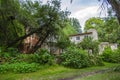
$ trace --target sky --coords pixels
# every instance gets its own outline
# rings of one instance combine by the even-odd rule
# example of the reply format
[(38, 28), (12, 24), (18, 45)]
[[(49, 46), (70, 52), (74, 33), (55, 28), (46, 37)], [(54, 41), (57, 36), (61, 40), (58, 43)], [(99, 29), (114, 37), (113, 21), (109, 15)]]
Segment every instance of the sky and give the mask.
[[(70, 4), (70, 0), (61, 0), (61, 9), (63, 10), (68, 9), (71, 13), (72, 14), (68, 17), (73, 17), (78, 19), (82, 27), (83, 30), (85, 22), (85, 21), (92, 17), (105, 17), (107, 15), (106, 10), (105, 12), (104, 10), (102, 15), (100, 15), (101, 8), (100, 7), (101, 3), (99, 2), (97, 1), (99, 0), (73, 0), (72, 4), (71, 2)], [(44, 4), (47, 0), (42, 0)]]

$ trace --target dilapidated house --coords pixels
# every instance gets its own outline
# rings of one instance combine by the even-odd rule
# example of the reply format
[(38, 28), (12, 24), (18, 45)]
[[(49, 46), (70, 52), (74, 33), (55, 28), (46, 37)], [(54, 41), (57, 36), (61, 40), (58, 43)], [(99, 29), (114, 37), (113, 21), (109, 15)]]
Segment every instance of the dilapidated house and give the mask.
[(98, 40), (98, 35), (96, 30), (94, 29), (89, 29), (87, 32), (78, 34), (74, 34), (69, 36), (70, 41), (76, 44), (81, 42), (85, 37), (90, 37), (94, 40)]

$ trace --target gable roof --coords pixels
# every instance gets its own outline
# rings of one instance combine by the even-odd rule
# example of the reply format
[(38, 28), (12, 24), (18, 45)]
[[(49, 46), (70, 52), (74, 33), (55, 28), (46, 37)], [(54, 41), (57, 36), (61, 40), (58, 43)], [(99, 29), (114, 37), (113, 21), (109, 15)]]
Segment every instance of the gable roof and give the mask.
[(85, 32), (87, 33), (83, 33), (77, 34), (69, 35), (69, 37), (74, 36), (84, 35), (88, 34), (92, 34), (92, 32)]

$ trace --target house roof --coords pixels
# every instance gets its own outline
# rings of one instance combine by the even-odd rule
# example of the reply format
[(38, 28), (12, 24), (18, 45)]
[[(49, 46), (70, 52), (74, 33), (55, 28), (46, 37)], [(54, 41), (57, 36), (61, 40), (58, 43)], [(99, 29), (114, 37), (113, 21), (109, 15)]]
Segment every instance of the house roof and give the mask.
[(69, 35), (70, 37), (73, 36), (84, 35), (88, 34), (92, 34), (92, 32), (85, 32), (87, 33), (83, 33), (77, 34)]

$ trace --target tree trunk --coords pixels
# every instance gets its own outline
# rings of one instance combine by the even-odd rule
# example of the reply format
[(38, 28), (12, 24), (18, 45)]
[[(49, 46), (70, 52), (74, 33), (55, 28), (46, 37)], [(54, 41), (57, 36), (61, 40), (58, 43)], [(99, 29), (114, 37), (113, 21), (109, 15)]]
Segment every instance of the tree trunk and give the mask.
[(31, 52), (32, 53), (33, 53), (37, 50), (39, 49), (37, 48), (40, 48), (46, 39), (49, 35), (49, 33), (51, 32), (47, 31), (46, 35), (43, 37), (39, 44), (35, 46)]
[(41, 27), (27, 34), (16, 39), (9, 43), (8, 44), (7, 48), (12, 46), (19, 41), (23, 40), (29, 36), (33, 34), (38, 32), (39, 30), (39, 32), (42, 31), (43, 27), (42, 25)]
[(113, 9), (116, 13), (117, 19), (118, 17), (119, 25), (120, 23), (120, 0), (107, 0), (111, 5)]

